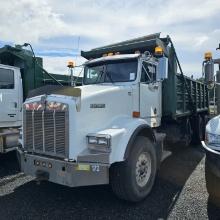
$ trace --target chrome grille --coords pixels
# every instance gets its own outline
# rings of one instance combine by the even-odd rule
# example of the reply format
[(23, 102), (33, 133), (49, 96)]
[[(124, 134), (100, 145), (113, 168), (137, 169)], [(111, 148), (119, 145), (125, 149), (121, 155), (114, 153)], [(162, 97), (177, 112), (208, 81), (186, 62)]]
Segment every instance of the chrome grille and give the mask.
[(64, 111), (42, 110), (24, 110), (24, 126), (23, 131), (24, 129), (24, 146), (26, 150), (30, 152), (34, 152), (48, 155), (60, 157), (65, 158), (63, 157), (68, 157), (68, 136), (69, 138), (68, 129), (68, 110)]

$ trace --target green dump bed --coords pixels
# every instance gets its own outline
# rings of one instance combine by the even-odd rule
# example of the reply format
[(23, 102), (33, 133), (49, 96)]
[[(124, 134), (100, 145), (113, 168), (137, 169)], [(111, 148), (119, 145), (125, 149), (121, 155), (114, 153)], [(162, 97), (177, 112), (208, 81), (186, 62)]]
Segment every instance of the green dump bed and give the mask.
[[(172, 42), (169, 36), (162, 38), (160, 37), (160, 33), (156, 33), (142, 37), (129, 40), (105, 46), (93, 49), (89, 51), (81, 51), (82, 56), (87, 59), (92, 59), (100, 57), (107, 53), (114, 52), (120, 52), (120, 54), (131, 54), (138, 50), (142, 53), (148, 51), (153, 54), (156, 46), (159, 46), (163, 48), (165, 57), (169, 58), (168, 59), (168, 78), (162, 81), (162, 116), (165, 118), (170, 118), (175, 119), (199, 112), (207, 113), (208, 111), (209, 100), (208, 97), (208, 90), (205, 84), (192, 79), (182, 74), (177, 74), (178, 59)], [(179, 63), (179, 68), (181, 67)]]
[(30, 91), (39, 87), (50, 84), (58, 84), (58, 82), (62, 84), (63, 85), (70, 85), (70, 76), (65, 75), (53, 74), (48, 74), (43, 68), (43, 59), (39, 57), (34, 58), (34, 57), (31, 51), (27, 50), (24, 49), (18, 46), (14, 47), (7, 45), (1, 48), (0, 49), (0, 63), (2, 64), (19, 67), (21, 71), (22, 80), (23, 84), (23, 89), (24, 99), (26, 98), (29, 92)]
[[(193, 109), (197, 112), (208, 112), (209, 100), (208, 90), (206, 85), (204, 83), (197, 81), (185, 76), (183, 76), (180, 74), (175, 74), (175, 77), (169, 77), (163, 81), (163, 88), (162, 86), (163, 94), (162, 100), (163, 116), (166, 117), (171, 117), (175, 119), (179, 117), (187, 116), (193, 113)], [(189, 89), (189, 94), (188, 92)]]

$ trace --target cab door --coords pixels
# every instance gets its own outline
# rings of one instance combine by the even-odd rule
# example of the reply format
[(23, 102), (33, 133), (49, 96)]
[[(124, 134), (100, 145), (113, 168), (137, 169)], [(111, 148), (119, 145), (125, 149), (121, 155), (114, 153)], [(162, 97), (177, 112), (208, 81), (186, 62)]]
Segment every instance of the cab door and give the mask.
[(16, 126), (20, 126), (21, 122), (21, 114), (22, 96), (22, 91), (21, 87), (22, 85), (21, 81), (20, 70), (17, 68), (11, 68), (7, 66), (1, 65), (0, 66), (0, 127)]
[(161, 96), (162, 86), (162, 82), (157, 80), (157, 62), (143, 61), (142, 64), (141, 72), (140, 89), (140, 117), (145, 119), (146, 120), (148, 125), (152, 127), (156, 127), (160, 126), (161, 122), (161, 111), (162, 101)]

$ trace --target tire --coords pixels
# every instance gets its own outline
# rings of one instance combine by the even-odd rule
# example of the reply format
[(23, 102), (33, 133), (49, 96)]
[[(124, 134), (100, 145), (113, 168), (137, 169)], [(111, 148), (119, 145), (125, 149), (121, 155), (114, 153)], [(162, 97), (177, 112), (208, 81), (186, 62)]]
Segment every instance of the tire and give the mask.
[(186, 119), (185, 130), (185, 145), (188, 146), (191, 144), (193, 136), (193, 133), (191, 123), (189, 119)]
[(204, 121), (201, 116), (196, 116), (198, 117), (194, 119), (194, 126), (193, 139), (192, 143), (198, 145), (196, 144), (201, 144), (201, 141), (204, 140), (204, 134), (205, 128), (204, 128), (205, 126)]
[(18, 151), (17, 149), (16, 151), (16, 157), (19, 171), (21, 171), (21, 157), (19, 152)]
[(156, 150), (152, 142), (147, 138), (142, 136), (138, 136), (135, 141), (132, 149), (126, 161), (118, 163), (113, 164), (110, 169), (110, 182), (113, 192), (121, 199), (132, 202), (138, 202), (144, 199), (150, 192), (152, 188), (154, 183), (157, 170), (157, 163)]
[(206, 185), (207, 191), (209, 195), (209, 198), (211, 202), (218, 206), (220, 206), (220, 178), (214, 174), (208, 163), (207, 159), (206, 158), (205, 167), (205, 173)]

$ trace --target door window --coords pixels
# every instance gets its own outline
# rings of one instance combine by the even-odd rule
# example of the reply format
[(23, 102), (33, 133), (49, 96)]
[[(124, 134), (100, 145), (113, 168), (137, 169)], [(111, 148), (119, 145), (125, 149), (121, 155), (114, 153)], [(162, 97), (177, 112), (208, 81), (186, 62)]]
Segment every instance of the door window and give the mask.
[(9, 69), (0, 68), (0, 89), (14, 89), (14, 71)]
[(155, 65), (151, 63), (143, 62), (142, 65), (141, 80), (141, 82), (148, 83), (157, 81), (156, 80), (156, 65)]

